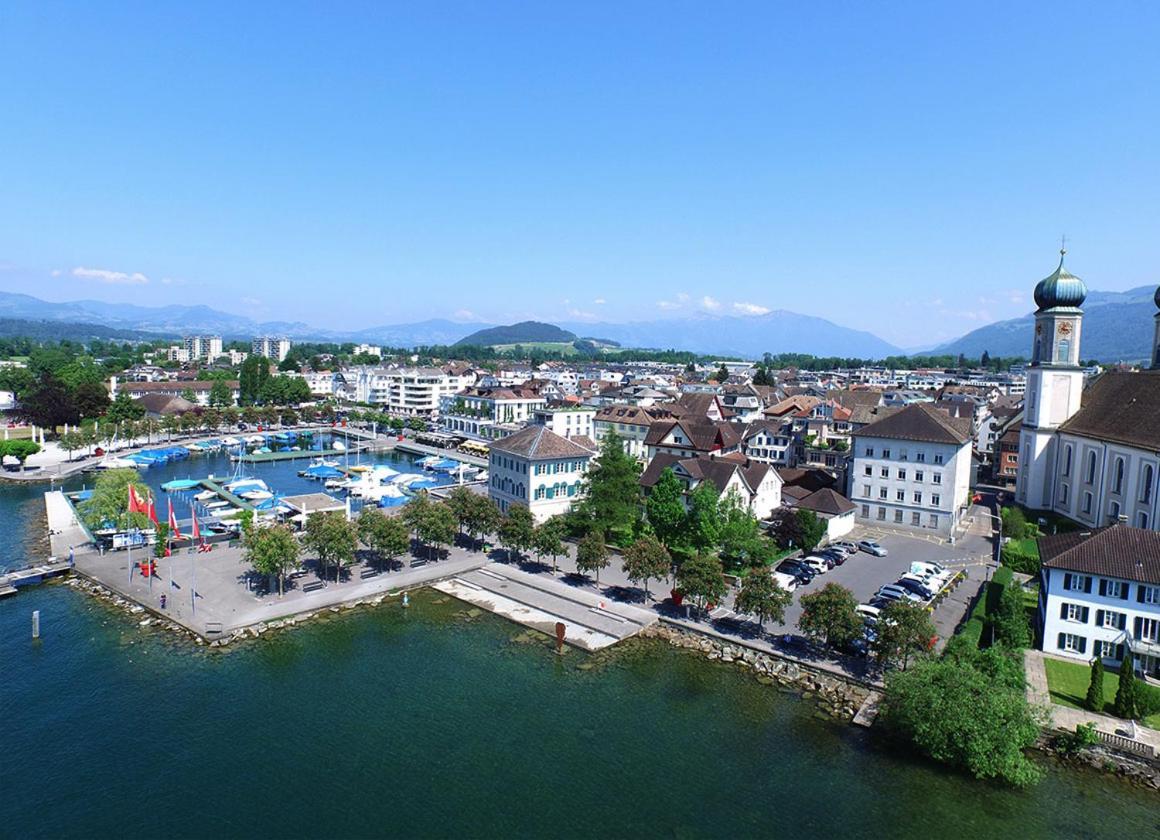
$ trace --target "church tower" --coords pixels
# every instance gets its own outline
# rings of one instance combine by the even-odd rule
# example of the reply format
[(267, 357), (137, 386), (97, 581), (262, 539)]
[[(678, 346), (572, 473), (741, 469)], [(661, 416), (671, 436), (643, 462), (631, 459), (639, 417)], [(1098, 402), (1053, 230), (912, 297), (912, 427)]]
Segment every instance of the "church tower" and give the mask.
[(1077, 412), (1080, 407), (1084, 376), (1080, 363), (1080, 338), (1083, 314), (1081, 308), (1086, 296), (1085, 284), (1064, 268), (1065, 249), (1061, 249), (1058, 269), (1035, 286), (1034, 298), (1037, 305), (1031, 364), (1028, 370), (1024, 407), (1024, 417), (1020, 435), (1019, 468), (1016, 495), (1021, 504), (1033, 510), (1051, 509), (1054, 505), (1054, 484), (1058, 427)]
[(1157, 313), (1154, 317), (1155, 323), (1154, 340), (1152, 358), (1152, 369), (1160, 372), (1160, 287), (1158, 287), (1154, 296), (1154, 301), (1158, 309)]

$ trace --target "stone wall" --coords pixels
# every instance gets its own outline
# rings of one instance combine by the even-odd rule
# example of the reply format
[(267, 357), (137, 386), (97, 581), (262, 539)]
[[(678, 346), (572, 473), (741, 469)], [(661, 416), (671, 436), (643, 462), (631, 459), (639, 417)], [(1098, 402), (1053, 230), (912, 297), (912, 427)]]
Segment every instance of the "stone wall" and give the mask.
[(639, 636), (660, 639), (676, 647), (702, 654), (707, 660), (730, 664), (740, 669), (751, 671), (757, 681), (763, 684), (791, 689), (800, 692), (804, 699), (813, 700), (826, 714), (838, 719), (851, 721), (872, 691), (866, 686), (846, 680), (832, 674), (815, 670), (796, 662), (690, 631), (658, 623), (643, 630)]
[(1057, 733), (1044, 733), (1036, 744), (1036, 748), (1053, 756), (1065, 764), (1084, 766), (1115, 775), (1127, 781), (1160, 792), (1160, 759), (1149, 759), (1119, 751), (1103, 743), (1081, 749), (1075, 753), (1065, 753), (1057, 747)]

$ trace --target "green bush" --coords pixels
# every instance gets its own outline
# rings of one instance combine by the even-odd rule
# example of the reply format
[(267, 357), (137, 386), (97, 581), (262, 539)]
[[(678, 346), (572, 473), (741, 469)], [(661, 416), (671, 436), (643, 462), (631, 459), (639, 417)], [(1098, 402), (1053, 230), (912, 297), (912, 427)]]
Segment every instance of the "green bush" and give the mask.
[(1000, 556), (1003, 566), (1008, 567), (1015, 571), (1027, 574), (1038, 575), (1041, 567), (1041, 563), (1037, 545), (1034, 540), (1025, 539), (1023, 540), (1012, 540), (1003, 545)]

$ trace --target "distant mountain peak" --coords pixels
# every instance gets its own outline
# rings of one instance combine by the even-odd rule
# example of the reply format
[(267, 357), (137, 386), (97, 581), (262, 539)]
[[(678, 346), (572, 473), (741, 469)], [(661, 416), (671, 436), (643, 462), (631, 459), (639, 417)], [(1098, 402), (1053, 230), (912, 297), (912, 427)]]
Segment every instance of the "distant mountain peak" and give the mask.
[(572, 342), (577, 339), (576, 334), (552, 324), (534, 321), (525, 321), (510, 325), (493, 327), (479, 330), (456, 342), (457, 345), (484, 346), (537, 343), (563, 343)]

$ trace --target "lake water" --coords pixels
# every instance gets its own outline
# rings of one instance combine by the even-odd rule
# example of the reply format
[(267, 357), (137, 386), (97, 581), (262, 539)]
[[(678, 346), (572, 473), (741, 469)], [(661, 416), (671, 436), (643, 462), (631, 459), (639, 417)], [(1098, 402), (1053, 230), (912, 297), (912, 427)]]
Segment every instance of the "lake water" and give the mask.
[[(246, 837), (467, 836), (471, 837), (652, 836), (669, 837), (1145, 837), (1160, 833), (1158, 798), (1100, 775), (1049, 766), (1045, 781), (1027, 793), (998, 789), (897, 752), (873, 733), (817, 719), (812, 705), (760, 685), (734, 670), (655, 643), (635, 643), (592, 659), (571, 650), (561, 658), (514, 626), (487, 614), (466, 620), (463, 605), (421, 592), (406, 611), (397, 602), (307, 625), (223, 652), (193, 648), (59, 583), (30, 589), (0, 603), (1, 836)], [(4, 485), (0, 487), (0, 566), (44, 553), (41, 488)], [(30, 612), (41, 610), (43, 639), (30, 641)]]

